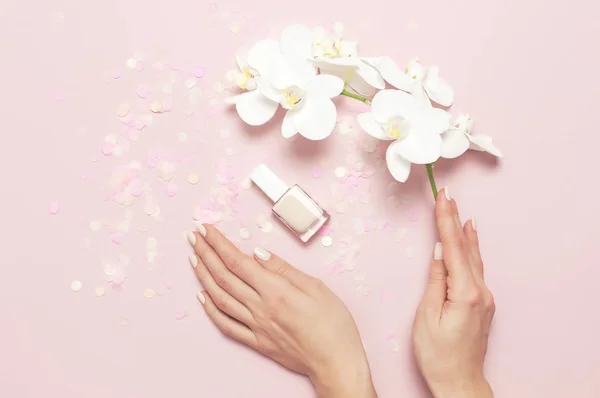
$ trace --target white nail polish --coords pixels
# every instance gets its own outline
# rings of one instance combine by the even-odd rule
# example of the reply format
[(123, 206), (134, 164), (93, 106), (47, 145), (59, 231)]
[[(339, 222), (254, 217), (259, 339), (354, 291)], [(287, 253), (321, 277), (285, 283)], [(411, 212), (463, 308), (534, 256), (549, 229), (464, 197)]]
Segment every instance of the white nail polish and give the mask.
[(474, 215), (471, 219), (471, 221), (472, 227), (475, 232), (477, 232), (475, 219)]
[(254, 253), (256, 257), (263, 261), (268, 261), (271, 257), (271, 253), (268, 251), (262, 248), (259, 247), (254, 249)]
[(440, 261), (438, 260), (443, 260), (443, 253), (442, 244), (441, 242), (437, 242), (435, 245), (434, 250), (434, 259)]
[(188, 232), (187, 234), (187, 238), (190, 244), (190, 245), (194, 246), (196, 243), (196, 237), (194, 233), (192, 232)]
[(191, 254), (189, 257), (189, 261), (191, 265), (195, 268), (197, 267), (198, 263), (198, 259), (196, 255), (195, 254)]
[(451, 201), (452, 198), (451, 197), (450, 192), (448, 187), (447, 185), (444, 189), (444, 193), (447, 200), (450, 201)]
[(203, 292), (197, 292), (196, 296), (197, 298), (201, 303), (201, 304), (205, 304), (206, 300), (203, 294), (201, 293)]
[(206, 237), (207, 232), (206, 229), (203, 224), (199, 223), (198, 222), (197, 228), (200, 234), (204, 237)]

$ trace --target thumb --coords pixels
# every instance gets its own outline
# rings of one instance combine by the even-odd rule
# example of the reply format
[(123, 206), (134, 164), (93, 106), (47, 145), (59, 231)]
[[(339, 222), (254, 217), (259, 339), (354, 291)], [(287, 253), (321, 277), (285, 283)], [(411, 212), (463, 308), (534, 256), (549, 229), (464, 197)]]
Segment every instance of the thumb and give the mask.
[(427, 286), (423, 298), (423, 303), (429, 307), (441, 309), (447, 298), (447, 281), (448, 273), (443, 261), (442, 244), (441, 242), (437, 242), (434, 249), (433, 258), (431, 262)]
[(314, 280), (312, 277), (302, 272), (285, 261), (276, 255), (261, 247), (257, 247), (254, 251), (254, 256), (257, 262), (264, 268), (272, 273), (281, 277), (289, 282), (301, 290), (305, 291), (310, 288), (311, 284)]

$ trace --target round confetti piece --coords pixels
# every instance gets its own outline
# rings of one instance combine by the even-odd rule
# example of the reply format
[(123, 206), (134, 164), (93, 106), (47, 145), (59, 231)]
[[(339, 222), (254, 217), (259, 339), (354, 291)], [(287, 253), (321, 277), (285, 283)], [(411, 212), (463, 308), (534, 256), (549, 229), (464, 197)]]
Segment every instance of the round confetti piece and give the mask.
[(167, 94), (172, 94), (173, 88), (171, 84), (167, 83), (166, 83), (162, 85), (161, 89), (162, 93)]
[(316, 167), (314, 168), (313, 168), (311, 173), (313, 178), (318, 179), (323, 175), (323, 172), (321, 168)]
[(243, 189), (246, 191), (250, 190), (252, 186), (252, 180), (249, 178), (247, 178), (243, 180), (241, 184), (242, 189)]
[(136, 59), (134, 58), (128, 58), (126, 62), (126, 67), (131, 70), (136, 69), (138, 63)]
[(185, 86), (188, 90), (190, 90), (196, 85), (197, 81), (195, 78), (191, 78), (189, 79), (188, 79), (184, 82)]
[(124, 104), (120, 104), (117, 110), (117, 115), (120, 117), (124, 117), (128, 115), (130, 110), (130, 108), (129, 104), (123, 103)]
[(79, 292), (82, 288), (82, 282), (78, 280), (73, 280), (70, 286), (70, 287), (73, 292)]
[(250, 240), (251, 238), (251, 233), (249, 229), (247, 228), (241, 228), (240, 231), (240, 238), (244, 240)]
[(362, 172), (363, 171), (365, 167), (365, 163), (362, 161), (358, 161), (354, 164), (353, 169), (354, 170), (360, 172)]
[(199, 67), (195, 68), (193, 73), (196, 78), (202, 78), (204, 75), (204, 69), (202, 67)]
[(111, 234), (111, 239), (113, 243), (118, 244), (122, 244), (124, 240), (124, 234), (121, 232), (116, 232)]
[(268, 221), (266, 216), (261, 214), (262, 215), (257, 216), (256, 221), (256, 225), (260, 228), (264, 227)]
[(49, 213), (53, 215), (55, 215), (59, 213), (60, 209), (60, 205), (58, 201), (55, 201), (51, 203), (49, 207)]
[(333, 241), (333, 239), (329, 236), (325, 236), (321, 238), (321, 244), (325, 247), (329, 247), (332, 245)]
[(188, 137), (187, 133), (183, 132), (179, 132), (181, 133), (178, 133), (178, 140), (181, 142), (186, 142), (188, 138)]
[(182, 320), (188, 316), (189, 315), (189, 311), (187, 307), (185, 307), (177, 311), (176, 312), (175, 316), (176, 320)]
[(167, 185), (166, 192), (167, 196), (169, 197), (173, 197), (177, 194), (178, 188), (176, 184), (174, 183), (170, 183)]
[(346, 169), (343, 167), (337, 167), (336, 169), (335, 167), (334, 173), (337, 178), (341, 179), (345, 177), (346, 177)]
[(117, 69), (113, 69), (109, 71), (109, 76), (113, 79), (119, 79), (121, 76), (121, 74), (119, 70)]
[(146, 288), (144, 291), (144, 297), (149, 299), (155, 297), (156, 294), (154, 290), (150, 288)]
[(93, 231), (98, 231), (102, 228), (102, 224), (101, 222), (97, 220), (94, 220), (90, 222), (90, 229)]
[(342, 214), (346, 212), (347, 208), (347, 206), (345, 202), (341, 201), (334, 205), (334, 211), (339, 214)]
[(153, 113), (157, 113), (161, 112), (162, 108), (162, 105), (160, 101), (156, 100), (155, 100), (151, 103), (150, 108), (150, 109)]
[(261, 229), (264, 233), (270, 233), (273, 229), (274, 226), (273, 225), (271, 222), (266, 222)]
[(188, 175), (188, 182), (193, 185), (194, 185), (198, 184), (199, 180), (199, 176), (196, 174), (193, 173)]
[(103, 286), (99, 286), (95, 288), (95, 295), (98, 297), (100, 297), (104, 295), (105, 293), (105, 288)]

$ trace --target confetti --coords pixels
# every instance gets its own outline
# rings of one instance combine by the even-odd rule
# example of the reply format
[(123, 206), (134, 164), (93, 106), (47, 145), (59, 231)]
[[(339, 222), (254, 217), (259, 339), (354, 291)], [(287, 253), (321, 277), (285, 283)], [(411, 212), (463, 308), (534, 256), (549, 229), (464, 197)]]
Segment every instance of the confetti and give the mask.
[(161, 112), (162, 108), (162, 105), (160, 101), (156, 100), (155, 100), (151, 103), (150, 108), (150, 109), (153, 113), (157, 113)]
[(185, 318), (189, 315), (189, 311), (188, 307), (184, 307), (183, 309), (177, 310), (175, 316), (176, 320), (181, 320)]
[(105, 293), (105, 288), (103, 286), (99, 286), (95, 288), (95, 295), (98, 297), (100, 297), (104, 295)]
[(313, 178), (318, 179), (323, 175), (323, 172), (321, 168), (316, 167), (314, 168), (313, 168), (311, 173), (313, 177)]
[(138, 63), (136, 59), (134, 58), (129, 58), (126, 62), (126, 66), (127, 68), (132, 70), (136, 69)]
[(336, 203), (334, 206), (334, 211), (339, 214), (341, 214), (345, 213), (347, 209), (347, 204), (344, 202), (343, 201)]
[(190, 90), (196, 85), (197, 81), (195, 78), (189, 78), (191, 79), (187, 79), (184, 84), (187, 89)]
[(90, 222), (90, 229), (93, 231), (98, 231), (102, 228), (102, 224), (101, 222), (97, 220), (94, 220)]
[(155, 297), (156, 293), (153, 289), (149, 288), (146, 288), (143, 293), (144, 297), (149, 299)]
[(188, 183), (194, 185), (198, 184), (199, 180), (199, 176), (196, 174), (193, 173), (188, 175)]
[(70, 287), (73, 292), (79, 292), (82, 288), (82, 282), (78, 280), (73, 280), (70, 286)]
[(187, 141), (188, 137), (188, 135), (184, 132), (180, 132), (178, 135), (178, 139), (180, 142), (184, 142)]
[(120, 104), (117, 110), (117, 115), (120, 117), (124, 117), (128, 115), (130, 110), (130, 108), (129, 104), (123, 103), (124, 104)]
[(266, 216), (262, 214), (256, 217), (256, 225), (260, 228), (262, 228), (267, 224), (268, 220)]
[(329, 247), (332, 245), (333, 241), (333, 239), (329, 236), (325, 236), (321, 238), (321, 244), (325, 247)]
[(58, 213), (60, 209), (60, 205), (58, 201), (55, 201), (51, 203), (49, 207), (49, 213), (53, 215), (59, 214)]
[(341, 179), (345, 177), (346, 177), (346, 169), (343, 167), (337, 167), (336, 169), (335, 167), (334, 173), (337, 178)]
[(109, 71), (109, 76), (113, 79), (119, 79), (121, 76), (121, 74), (119, 70), (117, 69), (113, 69)]
[(124, 240), (124, 234), (121, 232), (115, 232), (111, 234), (111, 239), (113, 243), (118, 244), (122, 244)]
[(241, 239), (246, 240), (250, 240), (251, 238), (251, 233), (248, 228), (241, 228), (240, 230), (240, 234), (239, 234)]
[(249, 178), (247, 178), (243, 180), (241, 184), (242, 189), (243, 189), (246, 191), (250, 190), (252, 186), (252, 180)]
[(202, 78), (204, 75), (204, 69), (202, 67), (199, 67), (195, 68), (193, 73), (196, 78)]
[(178, 188), (176, 184), (171, 182), (167, 185), (166, 192), (167, 196), (169, 197), (173, 197), (177, 194)]

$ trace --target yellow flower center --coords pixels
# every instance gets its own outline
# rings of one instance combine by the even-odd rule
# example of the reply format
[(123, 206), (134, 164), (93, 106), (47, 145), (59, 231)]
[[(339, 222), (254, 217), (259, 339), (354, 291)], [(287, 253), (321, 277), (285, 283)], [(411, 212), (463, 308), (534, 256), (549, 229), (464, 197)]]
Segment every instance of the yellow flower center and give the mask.
[(282, 106), (287, 109), (294, 109), (302, 102), (304, 91), (296, 87), (292, 87), (284, 90), (283, 93), (283, 99)]
[(388, 120), (384, 127), (384, 131), (389, 137), (397, 140), (405, 138), (409, 130), (410, 126), (409, 121), (400, 116), (394, 116)]

